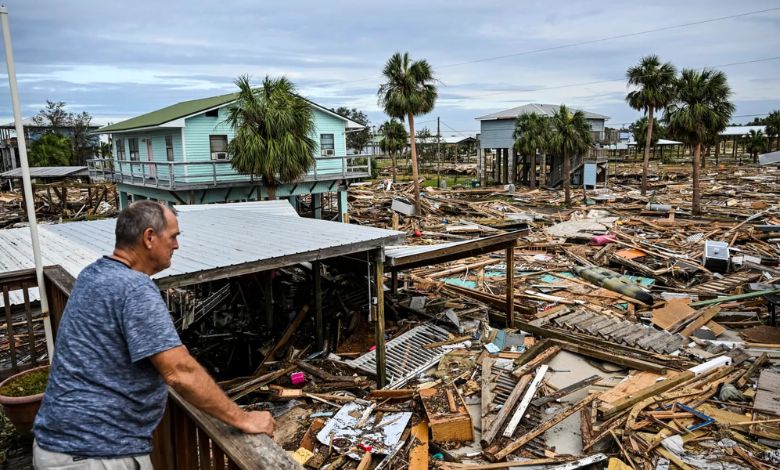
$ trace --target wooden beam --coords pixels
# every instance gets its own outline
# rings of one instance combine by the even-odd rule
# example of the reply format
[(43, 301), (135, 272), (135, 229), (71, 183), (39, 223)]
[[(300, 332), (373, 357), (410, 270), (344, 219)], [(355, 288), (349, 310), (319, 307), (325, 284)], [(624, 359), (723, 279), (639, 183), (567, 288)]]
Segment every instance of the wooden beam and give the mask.
[(375, 334), (377, 378), (377, 388), (383, 388), (387, 385), (386, 370), (386, 354), (385, 337), (384, 294), (384, 253), (382, 249), (374, 250), (375, 277), (376, 297), (376, 313)]
[(315, 322), (316, 336), (316, 346), (318, 351), (322, 351), (324, 348), (324, 342), (325, 328), (323, 319), (322, 298), (322, 278), (321, 273), (322, 269), (321, 262), (315, 260), (312, 264), (312, 269), (314, 289)]
[(486, 447), (490, 445), (497, 435), (504, 423), (511, 413), (526, 387), (531, 380), (531, 375), (524, 375), (517, 383), (496, 417), (493, 421), (488, 429), (483, 428), (483, 433), (481, 439), (482, 446)]
[(506, 248), (506, 314), (507, 316), (506, 325), (512, 329), (514, 322), (514, 255), (514, 246)]
[(549, 367), (546, 365), (541, 365), (538, 370), (533, 380), (524, 395), (516, 411), (507, 425), (503, 435), (505, 437), (511, 438), (513, 435), (518, 425), (540, 385)]

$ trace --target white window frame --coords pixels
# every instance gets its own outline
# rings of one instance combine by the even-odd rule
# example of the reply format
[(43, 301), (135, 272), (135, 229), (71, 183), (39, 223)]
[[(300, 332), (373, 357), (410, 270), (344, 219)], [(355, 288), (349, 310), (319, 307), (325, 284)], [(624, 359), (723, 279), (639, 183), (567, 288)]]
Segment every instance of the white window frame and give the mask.
[[(331, 133), (324, 133), (320, 135), (320, 155), (324, 157), (329, 156), (335, 156), (335, 134)], [(323, 138), (326, 136), (330, 136), (331, 140), (330, 146), (326, 148)]]
[[(227, 134), (218, 134), (214, 135), (209, 135), (209, 139), (210, 157), (212, 161), (228, 161), (231, 157), (227, 149), (229, 140)], [(217, 138), (224, 138), (224, 150), (219, 149), (215, 150), (214, 145), (214, 140)]]

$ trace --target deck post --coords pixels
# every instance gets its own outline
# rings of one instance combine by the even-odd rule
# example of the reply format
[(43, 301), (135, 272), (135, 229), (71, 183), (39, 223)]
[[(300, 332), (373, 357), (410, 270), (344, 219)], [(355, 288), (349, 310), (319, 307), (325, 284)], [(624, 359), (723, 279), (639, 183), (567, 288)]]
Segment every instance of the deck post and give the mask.
[(513, 327), (514, 297), (514, 246), (506, 248), (506, 320), (508, 329)]
[(375, 302), (376, 312), (375, 335), (375, 347), (377, 374), (377, 388), (383, 388), (387, 385), (386, 370), (385, 322), (384, 311), (384, 287), (383, 283), (384, 273), (384, 252), (381, 248), (374, 251), (373, 258), (375, 269), (375, 281), (376, 293)]
[(312, 264), (312, 269), (314, 289), (315, 324), (316, 328), (316, 345), (318, 352), (324, 349), (324, 329), (322, 302), (321, 263), (320, 261), (314, 261)]
[(264, 307), (267, 327), (270, 332), (273, 328), (274, 318), (273, 306), (272, 271), (268, 270), (260, 273), (260, 280), (264, 301)]
[(311, 195), (313, 218), (318, 219), (322, 219), (322, 193), (314, 193)]
[(349, 207), (348, 202), (348, 193), (346, 189), (337, 191), (338, 197), (338, 218), (339, 222), (345, 222), (345, 216), (347, 213)]
[(129, 205), (128, 194), (126, 191), (119, 191), (119, 206), (120, 210), (125, 208)]

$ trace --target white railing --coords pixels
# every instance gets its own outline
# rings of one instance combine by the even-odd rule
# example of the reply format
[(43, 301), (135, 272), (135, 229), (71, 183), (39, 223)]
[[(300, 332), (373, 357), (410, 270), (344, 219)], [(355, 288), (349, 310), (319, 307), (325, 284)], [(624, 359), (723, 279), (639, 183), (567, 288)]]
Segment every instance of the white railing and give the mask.
[[(94, 181), (112, 181), (135, 185), (167, 189), (180, 189), (196, 187), (211, 187), (249, 183), (258, 184), (257, 180), (249, 175), (236, 172), (228, 161), (169, 162), (139, 161), (108, 159), (92, 159), (87, 161), (90, 178)], [(322, 181), (338, 179), (353, 179), (371, 177), (372, 155), (352, 155), (350, 156), (320, 157), (315, 159), (315, 164), (311, 170), (297, 181)]]

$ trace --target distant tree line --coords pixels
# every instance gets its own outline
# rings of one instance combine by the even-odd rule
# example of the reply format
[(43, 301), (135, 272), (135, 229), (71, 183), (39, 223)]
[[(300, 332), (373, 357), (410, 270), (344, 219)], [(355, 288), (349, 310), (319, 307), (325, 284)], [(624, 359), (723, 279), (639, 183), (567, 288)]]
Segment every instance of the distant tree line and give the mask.
[(99, 153), (105, 156), (110, 155), (110, 147), (107, 143), (102, 147), (97, 136), (90, 134), (92, 117), (89, 113), (83, 112), (76, 114), (67, 111), (65, 102), (46, 100), (46, 106), (37, 113), (32, 119), (34, 125), (43, 129), (43, 134), (31, 142), (28, 157), (31, 166), (55, 166), (84, 165), (86, 161)]

